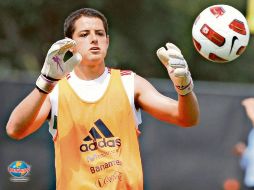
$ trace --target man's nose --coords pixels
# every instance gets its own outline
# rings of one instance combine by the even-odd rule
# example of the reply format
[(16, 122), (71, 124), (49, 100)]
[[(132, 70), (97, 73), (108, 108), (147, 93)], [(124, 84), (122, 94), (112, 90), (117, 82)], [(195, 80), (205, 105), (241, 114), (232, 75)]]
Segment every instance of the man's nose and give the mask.
[(96, 34), (91, 34), (91, 43), (97, 43), (98, 42), (98, 38), (97, 38)]

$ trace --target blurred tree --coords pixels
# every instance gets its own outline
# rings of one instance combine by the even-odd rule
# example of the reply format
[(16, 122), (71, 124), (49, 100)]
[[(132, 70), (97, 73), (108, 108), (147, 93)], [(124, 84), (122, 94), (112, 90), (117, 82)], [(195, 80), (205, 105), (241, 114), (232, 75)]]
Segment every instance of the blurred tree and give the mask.
[[(222, 64), (218, 64), (207, 61), (198, 54), (193, 46), (191, 32), (193, 23), (196, 17), (202, 10), (211, 5), (219, 3), (216, 0), (209, 0), (205, 1), (199, 0), (162, 0), (158, 1), (150, 0), (137, 0), (132, 2), (128, 1), (114, 0), (100, 1), (102, 0), (76, 0), (72, 2), (68, 0), (57, 0), (53, 1), (43, 0), (6, 0), (0, 2), (0, 76), (4, 76), (9, 75), (10, 71), (25, 71), (38, 74), (44, 61), (45, 54), (52, 43), (59, 39), (63, 38), (63, 22), (67, 15), (72, 11), (82, 7), (91, 7), (102, 11), (108, 19), (110, 30), (110, 40), (111, 42), (107, 59), (107, 65), (114, 67), (119, 67), (125, 69), (133, 69), (137, 73), (146, 77), (167, 77), (167, 73), (158, 60), (155, 53), (157, 49), (169, 41), (175, 43), (182, 51), (188, 63), (194, 79), (201, 80), (239, 82), (254, 82), (254, 76), (252, 72), (254, 68), (252, 48), (254, 44), (253, 36), (250, 40), (249, 46), (241, 57), (230, 63)], [(246, 1), (230, 0), (225, 0), (220, 3), (231, 5), (239, 10), (245, 15), (246, 7)]]

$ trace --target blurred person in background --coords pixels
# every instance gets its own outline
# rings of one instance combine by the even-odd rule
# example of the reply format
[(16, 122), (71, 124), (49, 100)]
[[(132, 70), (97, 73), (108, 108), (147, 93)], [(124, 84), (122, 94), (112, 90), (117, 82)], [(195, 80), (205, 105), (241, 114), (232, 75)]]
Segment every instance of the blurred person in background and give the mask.
[[(249, 133), (247, 141), (247, 146), (244, 142), (240, 142), (235, 145), (234, 149), (236, 154), (241, 157), (240, 163), (241, 167), (244, 171), (244, 185), (246, 186), (246, 190), (254, 190), (254, 129), (253, 127)], [(254, 98), (247, 98), (242, 101), (242, 105), (244, 106), (246, 113), (248, 117), (251, 121), (253, 126), (254, 126)]]
[(31, 134), (41, 127), (45, 121), (49, 120), (49, 130), (53, 137), (55, 150), (56, 186), (57, 190), (72, 189), (96, 189), (100, 188), (112, 190), (117, 189), (143, 189), (143, 177), (138, 138), (139, 131), (138, 126), (141, 122), (140, 108), (159, 120), (180, 126), (187, 127), (196, 125), (199, 120), (199, 105), (193, 90), (193, 82), (186, 62), (179, 49), (173, 44), (167, 42), (166, 47), (158, 48), (157, 55), (167, 70), (178, 94), (178, 100), (174, 100), (161, 94), (145, 79), (131, 71), (114, 69), (105, 66), (105, 59), (109, 44), (108, 27), (107, 20), (103, 14), (96, 10), (89, 8), (83, 8), (71, 13), (66, 19), (64, 25), (64, 32), (65, 38), (54, 43), (48, 51), (41, 73), (36, 82), (36, 86), (32, 91), (12, 112), (6, 127), (9, 136), (19, 140)]

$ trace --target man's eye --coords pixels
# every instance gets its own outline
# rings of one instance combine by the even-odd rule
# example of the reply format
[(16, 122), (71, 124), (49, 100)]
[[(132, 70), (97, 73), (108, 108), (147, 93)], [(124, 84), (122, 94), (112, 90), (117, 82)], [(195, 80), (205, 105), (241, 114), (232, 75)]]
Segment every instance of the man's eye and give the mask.
[(98, 34), (97, 32), (97, 35), (102, 36), (104, 36), (104, 33), (103, 32), (99, 32)]
[(81, 35), (80, 33), (80, 37), (85, 37), (89, 35), (86, 33), (82, 33)]

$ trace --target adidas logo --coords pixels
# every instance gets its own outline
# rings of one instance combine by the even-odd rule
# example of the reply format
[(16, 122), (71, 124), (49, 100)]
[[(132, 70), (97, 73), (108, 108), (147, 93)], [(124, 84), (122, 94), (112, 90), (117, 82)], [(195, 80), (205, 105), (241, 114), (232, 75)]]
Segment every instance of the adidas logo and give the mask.
[(90, 129), (89, 134), (88, 136), (84, 138), (85, 143), (83, 143), (80, 147), (80, 151), (82, 152), (93, 151), (99, 149), (97, 148), (112, 147), (120, 147), (121, 145), (121, 139), (119, 138), (114, 137), (110, 130), (107, 127), (100, 118), (96, 122), (94, 122), (95, 126)]

